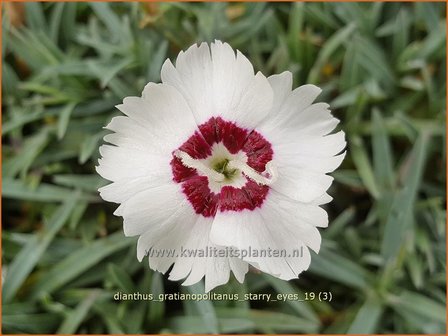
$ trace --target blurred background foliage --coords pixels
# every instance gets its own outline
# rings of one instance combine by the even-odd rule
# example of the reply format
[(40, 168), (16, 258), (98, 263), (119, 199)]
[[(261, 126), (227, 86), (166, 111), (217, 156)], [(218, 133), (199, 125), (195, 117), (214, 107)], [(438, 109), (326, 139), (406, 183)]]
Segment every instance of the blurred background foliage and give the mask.
[[(3, 333), (12, 333), (287, 333), (445, 333), (445, 273), (446, 163), (445, 130), (446, 104), (445, 3), (60, 3), (4, 3), (2, 14), (2, 153), (3, 165), (2, 197)], [(123, 236), (121, 219), (112, 215), (115, 206), (101, 201), (96, 190), (106, 183), (95, 172), (99, 146), (105, 133), (102, 127), (119, 112), (114, 108), (125, 96), (139, 95), (147, 81), (160, 81), (161, 62), (198, 41), (225, 40), (248, 56), (256, 68), (267, 75), (288, 70), (294, 74), (295, 84), (314, 83), (324, 88), (320, 100), (329, 102), (347, 135), (349, 152), (341, 168), (333, 174), (336, 181), (329, 193), (335, 198), (327, 207), (331, 220), (329, 228), (324, 230), (321, 254), (313, 256), (311, 268), (297, 280), (286, 282), (261, 274), (250, 273), (242, 286), (234, 280), (215, 290), (219, 293), (281, 293), (332, 292), (332, 301), (242, 302), (225, 301), (181, 302), (115, 301), (115, 292), (168, 293), (202, 293), (202, 284), (184, 288), (136, 261), (136, 240)]]

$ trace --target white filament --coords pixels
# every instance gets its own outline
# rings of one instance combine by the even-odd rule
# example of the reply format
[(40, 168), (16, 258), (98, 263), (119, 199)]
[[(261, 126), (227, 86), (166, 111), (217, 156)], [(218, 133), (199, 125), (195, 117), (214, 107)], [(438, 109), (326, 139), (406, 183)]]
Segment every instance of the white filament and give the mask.
[[(271, 161), (267, 163), (265, 167), (265, 171), (261, 174), (248, 165), (247, 163), (240, 160), (230, 160), (227, 165), (228, 168), (240, 170), (242, 172), (249, 178), (259, 184), (264, 185), (269, 185), (275, 182), (277, 178), (277, 173)], [(220, 173), (209, 167), (202, 161), (197, 159), (192, 158), (190, 155), (180, 150), (176, 150), (174, 153), (175, 156), (180, 159), (183, 165), (189, 168), (196, 169), (200, 174), (212, 179), (213, 181), (218, 182), (223, 182), (226, 178), (224, 174)]]
[(225, 180), (224, 174), (218, 172), (210, 168), (201, 161), (193, 158), (188, 154), (180, 150), (176, 150), (174, 153), (175, 156), (181, 160), (184, 166), (195, 169), (201, 174), (210, 178), (217, 182), (221, 182)]
[(264, 185), (269, 185), (275, 182), (277, 178), (277, 173), (272, 164), (272, 161), (268, 162), (265, 167), (265, 171), (261, 174), (248, 165), (244, 162), (235, 160), (233, 160), (228, 163), (228, 167), (233, 169), (237, 169), (243, 172), (246, 176), (254, 181), (259, 184)]

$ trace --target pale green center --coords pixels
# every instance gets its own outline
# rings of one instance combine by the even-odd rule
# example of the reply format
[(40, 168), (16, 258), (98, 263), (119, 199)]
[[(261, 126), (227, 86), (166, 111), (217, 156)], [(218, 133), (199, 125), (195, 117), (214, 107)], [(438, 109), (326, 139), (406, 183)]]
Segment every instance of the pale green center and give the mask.
[(212, 163), (212, 169), (219, 173), (223, 174), (225, 178), (225, 180), (230, 181), (240, 172), (237, 169), (231, 168), (229, 166), (230, 159), (226, 158), (222, 159), (215, 159)]

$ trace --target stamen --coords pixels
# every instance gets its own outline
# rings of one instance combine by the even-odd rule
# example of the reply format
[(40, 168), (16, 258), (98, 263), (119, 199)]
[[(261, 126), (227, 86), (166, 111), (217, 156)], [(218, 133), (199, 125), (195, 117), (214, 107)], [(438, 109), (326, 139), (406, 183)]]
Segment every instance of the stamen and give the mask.
[(196, 169), (199, 173), (212, 179), (217, 182), (221, 182), (225, 180), (225, 175), (214, 170), (208, 167), (201, 161), (193, 158), (187, 153), (180, 150), (176, 150), (173, 154), (182, 161), (183, 165), (189, 168)]
[(241, 171), (248, 177), (256, 182), (256, 183), (264, 185), (269, 185), (275, 182), (278, 176), (276, 170), (272, 164), (272, 161), (268, 162), (265, 167), (265, 171), (261, 174), (248, 165), (244, 162), (236, 160), (233, 160), (228, 163), (229, 168), (237, 169)]
[[(226, 167), (229, 169), (233, 169), (241, 171), (249, 178), (261, 185), (269, 185), (275, 182), (277, 178), (277, 172), (272, 164), (272, 160), (265, 165), (265, 170), (262, 174), (255, 170), (242, 160), (231, 160), (226, 163)], [(189, 168), (196, 169), (201, 174), (212, 179), (214, 182), (222, 182), (226, 180), (226, 175), (210, 168), (200, 160), (192, 158), (189, 154), (180, 150), (176, 150), (173, 154), (180, 159), (183, 165)]]

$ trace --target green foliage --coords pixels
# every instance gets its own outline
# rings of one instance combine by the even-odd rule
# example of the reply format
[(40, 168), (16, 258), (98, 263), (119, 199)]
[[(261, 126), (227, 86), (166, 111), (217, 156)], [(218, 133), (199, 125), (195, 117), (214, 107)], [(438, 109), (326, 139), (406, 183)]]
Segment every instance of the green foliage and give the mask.
[[(3, 179), (3, 333), (255, 333), (445, 333), (445, 203), (446, 162), (445, 131), (446, 104), (445, 3), (210, 3), (33, 3), (24, 3), (23, 13), (14, 6), (7, 6), (3, 15), (2, 121)], [(314, 255), (310, 269), (297, 280), (285, 282), (266, 275), (249, 273), (243, 285), (233, 279), (215, 293), (239, 293), (297, 294), (304, 300), (306, 293), (332, 292), (332, 300), (282, 301), (152, 301), (114, 300), (114, 293), (136, 291), (143, 293), (202, 293), (203, 283), (184, 288), (136, 261), (136, 240), (123, 237), (121, 219), (113, 216), (114, 206), (100, 200), (96, 189), (106, 183), (95, 172), (99, 146), (106, 131), (102, 129), (117, 112), (114, 107), (126, 96), (140, 94), (147, 81), (159, 81), (162, 62), (195, 42), (225, 40), (248, 56), (257, 69), (268, 75), (288, 70), (294, 74), (295, 85), (314, 83), (324, 88), (320, 99), (329, 102), (348, 139), (348, 154), (341, 168), (333, 174), (336, 181), (329, 193), (335, 198), (327, 207), (330, 218), (329, 229), (323, 229), (323, 246), (319, 255)]]

